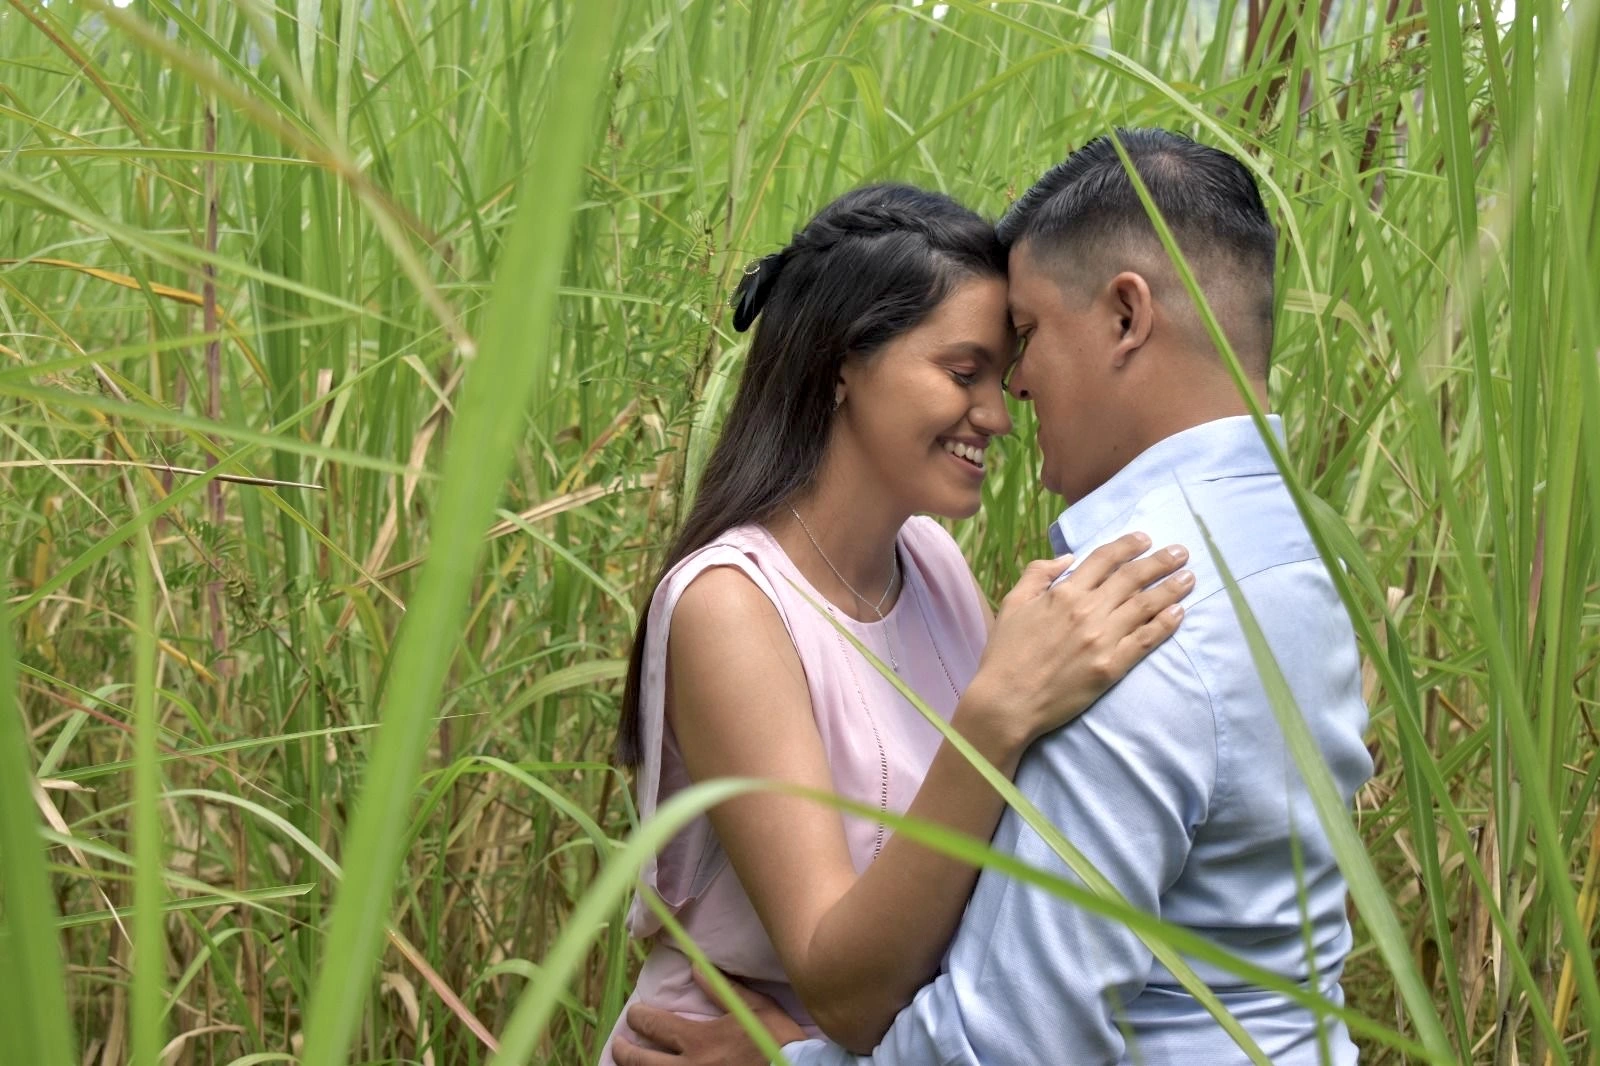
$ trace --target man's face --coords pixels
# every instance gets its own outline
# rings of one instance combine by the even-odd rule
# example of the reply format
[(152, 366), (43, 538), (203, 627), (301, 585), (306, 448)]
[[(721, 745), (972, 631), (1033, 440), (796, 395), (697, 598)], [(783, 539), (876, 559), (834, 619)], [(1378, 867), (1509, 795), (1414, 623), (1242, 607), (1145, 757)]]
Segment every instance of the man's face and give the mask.
[(1046, 263), (1037, 262), (1026, 243), (1014, 247), (1009, 258), (1009, 311), (1023, 348), (1006, 384), (1013, 397), (1035, 403), (1042, 463), (1041, 480), (1045, 488), (1066, 498), (1069, 505), (1096, 489), (1131, 458), (1122, 443), (1126, 438), (1119, 414), (1119, 392), (1113, 371), (1114, 349), (1122, 333), (1114, 307), (1092, 289), (1065, 288)]

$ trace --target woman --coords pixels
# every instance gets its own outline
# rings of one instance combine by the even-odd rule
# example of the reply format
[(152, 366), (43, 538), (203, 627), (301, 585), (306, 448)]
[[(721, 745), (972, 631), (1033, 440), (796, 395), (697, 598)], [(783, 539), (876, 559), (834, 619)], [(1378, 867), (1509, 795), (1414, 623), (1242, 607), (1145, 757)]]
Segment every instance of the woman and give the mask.
[[(1034, 562), (992, 620), (954, 541), (924, 513), (963, 519), (979, 509), (989, 441), (1011, 429), (1002, 385), (1016, 346), (1007, 320), (1004, 253), (985, 220), (945, 196), (894, 184), (857, 189), (829, 205), (781, 252), (753, 263), (735, 294), (735, 328), (759, 321), (734, 405), (635, 640), (624, 701), (622, 755), (636, 766), (640, 816), (691, 781), (727, 776), (767, 778), (827, 791), (988, 839), (1004, 804), (975, 770), (834, 628), (842, 624), (999, 769), (1009, 774), (1032, 739), (1069, 721), (1178, 626), (1187, 576), (1168, 576), (1187, 556), (1176, 547), (1139, 559), (1149, 542), (1136, 534), (1099, 550), (1060, 583), (1070, 559)], [(852, 1050), (869, 1051), (914, 992), (933, 976), (976, 877), (974, 870), (865, 821), (790, 795), (762, 791), (725, 802), (678, 836), (641, 875), (716, 966), (779, 1003), (798, 1026), (782, 1037), (824, 1034)], [(722, 1016), (641, 899), (628, 918), (635, 936), (656, 937), (632, 1000), (696, 1019)], [(655, 1061), (622, 1016), (602, 1063)]]

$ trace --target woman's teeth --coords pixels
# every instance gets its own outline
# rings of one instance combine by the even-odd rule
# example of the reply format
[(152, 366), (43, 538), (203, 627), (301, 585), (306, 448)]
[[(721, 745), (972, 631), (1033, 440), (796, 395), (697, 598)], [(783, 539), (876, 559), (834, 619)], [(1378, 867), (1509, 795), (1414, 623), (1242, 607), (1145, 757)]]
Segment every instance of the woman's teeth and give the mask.
[(957, 457), (967, 460), (981, 469), (984, 465), (984, 450), (976, 447), (959, 442), (946, 440), (942, 442), (944, 449)]

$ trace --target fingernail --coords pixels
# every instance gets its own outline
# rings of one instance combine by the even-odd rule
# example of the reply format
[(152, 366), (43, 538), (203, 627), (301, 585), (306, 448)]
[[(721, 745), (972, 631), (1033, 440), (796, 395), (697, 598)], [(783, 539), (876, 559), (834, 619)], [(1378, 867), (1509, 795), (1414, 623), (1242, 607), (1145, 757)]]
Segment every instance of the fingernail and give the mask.
[(1142, 532), (1135, 532), (1134, 537), (1135, 543), (1142, 547), (1147, 546), (1151, 543), (1150, 537), (1146, 534)]
[(1190, 585), (1195, 581), (1195, 576), (1192, 571), (1184, 570), (1175, 575), (1175, 581), (1179, 584), (1185, 586)]
[(1165, 550), (1172, 560), (1180, 563), (1188, 558), (1188, 550), (1182, 545), (1171, 545)]
[(1162, 613), (1172, 620), (1176, 620), (1181, 618), (1184, 612), (1183, 608), (1179, 605), (1174, 604), (1165, 609), (1166, 610)]

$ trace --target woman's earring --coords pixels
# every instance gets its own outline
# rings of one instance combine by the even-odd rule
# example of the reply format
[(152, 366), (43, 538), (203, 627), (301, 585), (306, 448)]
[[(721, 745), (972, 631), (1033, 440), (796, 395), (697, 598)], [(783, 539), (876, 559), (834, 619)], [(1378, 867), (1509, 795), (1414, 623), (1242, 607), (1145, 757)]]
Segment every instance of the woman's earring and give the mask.
[(843, 395), (836, 393), (832, 406), (832, 411), (837, 412), (843, 401)]

